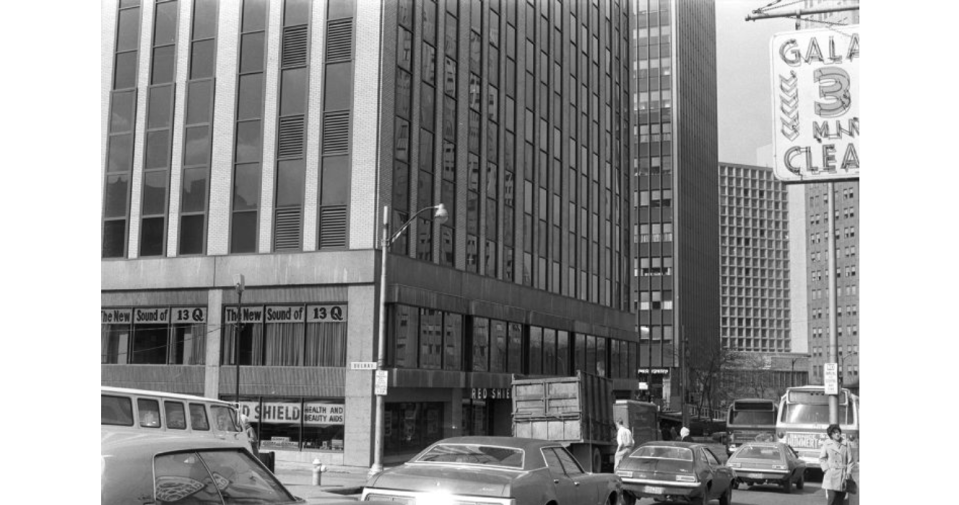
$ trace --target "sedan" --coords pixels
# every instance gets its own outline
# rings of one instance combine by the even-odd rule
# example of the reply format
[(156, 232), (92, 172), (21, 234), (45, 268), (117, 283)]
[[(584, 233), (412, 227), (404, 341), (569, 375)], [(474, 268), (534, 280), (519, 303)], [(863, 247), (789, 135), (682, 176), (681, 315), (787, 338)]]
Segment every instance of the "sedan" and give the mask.
[(736, 485), (743, 483), (748, 485), (771, 484), (782, 486), (786, 493), (791, 492), (793, 484), (800, 491), (804, 486), (804, 473), (806, 465), (792, 448), (785, 443), (777, 442), (748, 442), (735, 451), (726, 464), (733, 469), (736, 476)]
[(732, 469), (723, 465), (710, 448), (703, 444), (687, 442), (654, 441), (645, 443), (624, 458), (616, 469), (616, 474), (622, 478), (624, 493), (633, 499), (649, 497), (659, 500), (677, 500), (698, 505), (704, 505), (713, 499), (718, 499), (721, 505), (730, 505), (732, 498), (732, 483), (734, 476)]
[(408, 505), (456, 505), (466, 503), (473, 505), (544, 505), (551, 502), (560, 505), (611, 505), (617, 503), (622, 493), (620, 480), (613, 474), (594, 474), (585, 472), (573, 456), (560, 444), (552, 441), (507, 437), (454, 437), (435, 442), (404, 465), (383, 471), (369, 479), (362, 494), (361, 501), (385, 500)]
[(214, 439), (180, 435), (110, 432), (101, 431), (101, 505), (140, 503), (193, 503), (216, 504), (240, 503), (275, 504), (301, 504), (306, 502), (292, 495), (262, 463), (245, 448), (230, 442)]

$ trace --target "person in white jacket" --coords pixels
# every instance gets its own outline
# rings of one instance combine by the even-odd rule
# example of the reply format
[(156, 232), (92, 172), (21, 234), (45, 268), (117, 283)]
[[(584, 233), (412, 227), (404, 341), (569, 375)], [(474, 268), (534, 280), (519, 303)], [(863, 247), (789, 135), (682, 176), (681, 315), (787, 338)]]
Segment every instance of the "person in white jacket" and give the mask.
[(621, 418), (616, 422), (618, 423), (617, 432), (617, 449), (615, 454), (614, 469), (619, 465), (621, 461), (628, 453), (631, 449), (634, 443), (632, 432), (627, 427), (626, 428)]
[(825, 490), (826, 496), (826, 505), (843, 505), (847, 492), (846, 482), (852, 475), (854, 461), (850, 449), (843, 439), (840, 427), (835, 424), (830, 424), (826, 430), (828, 438), (822, 445), (819, 458), (820, 466), (824, 474), (821, 488)]

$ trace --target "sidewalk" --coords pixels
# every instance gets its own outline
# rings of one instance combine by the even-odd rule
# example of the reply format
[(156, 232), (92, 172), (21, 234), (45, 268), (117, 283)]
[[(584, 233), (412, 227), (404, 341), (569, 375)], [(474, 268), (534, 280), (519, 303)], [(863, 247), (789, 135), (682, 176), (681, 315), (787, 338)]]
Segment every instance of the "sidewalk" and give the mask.
[(328, 501), (357, 499), (367, 479), (368, 468), (326, 466), (326, 471), (322, 473), (320, 486), (312, 486), (313, 466), (308, 463), (277, 461), (275, 465), (275, 475), (294, 495), (305, 499), (312, 503), (324, 503)]

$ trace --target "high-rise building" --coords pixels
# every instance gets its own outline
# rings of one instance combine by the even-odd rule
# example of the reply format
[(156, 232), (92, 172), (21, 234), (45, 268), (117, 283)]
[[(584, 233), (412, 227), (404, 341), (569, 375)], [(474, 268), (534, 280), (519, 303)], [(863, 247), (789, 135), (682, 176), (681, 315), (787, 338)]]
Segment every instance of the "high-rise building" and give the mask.
[[(630, 51), (627, 0), (106, 0), (102, 6), (102, 141), (101, 383), (188, 393), (241, 401), (264, 446), (282, 459), (366, 466), (372, 461), (374, 382), (369, 366), (377, 357), (380, 301), (386, 304), (385, 462), (400, 461), (442, 437), (465, 434), (509, 435), (511, 375), (571, 375), (581, 370), (611, 378), (617, 397), (630, 397), (637, 390), (635, 317), (629, 310), (631, 227), (628, 112)], [(386, 206), (394, 238), (388, 254), (385, 299), (380, 298), (381, 213)], [(703, 304), (692, 269), (681, 285), (693, 303)], [(701, 249), (693, 221), (685, 224), (689, 256)], [(441, 202), (450, 216), (444, 224), (430, 218)], [(693, 341), (700, 327), (691, 319), (686, 330)], [(691, 146), (678, 150), (678, 160), (691, 159)]]
[[(810, 382), (814, 384), (824, 384), (823, 364), (827, 362), (830, 326), (828, 272), (828, 188), (833, 187), (835, 233), (836, 285), (836, 321), (840, 378), (844, 385), (858, 392), (859, 378), (859, 295), (858, 289), (859, 245), (859, 182), (859, 180), (805, 185), (807, 257), (807, 292), (809, 324)], [(797, 27), (803, 29), (825, 28), (838, 25), (859, 25), (859, 9), (853, 9), (804, 16), (804, 21)], [(859, 0), (805, 0), (804, 9), (850, 7), (859, 5)]]
[[(633, 100), (633, 167), (636, 178), (636, 194), (632, 205), (638, 216), (634, 231), (638, 244), (634, 267), (638, 275), (634, 290), (634, 309), (638, 310), (641, 368), (653, 372), (653, 397), (661, 396), (673, 407), (679, 403), (681, 357), (685, 353), (689, 369), (706, 370), (711, 357), (719, 352), (719, 248), (716, 49), (715, 6), (712, 0), (634, 0), (635, 12), (632, 39), (635, 48)], [(688, 381), (689, 390), (696, 390), (696, 381)]]
[(720, 163), (720, 182), (721, 334), (722, 348), (738, 351), (767, 352), (791, 352), (789, 263), (788, 206), (785, 186), (775, 178), (770, 168), (736, 164)]

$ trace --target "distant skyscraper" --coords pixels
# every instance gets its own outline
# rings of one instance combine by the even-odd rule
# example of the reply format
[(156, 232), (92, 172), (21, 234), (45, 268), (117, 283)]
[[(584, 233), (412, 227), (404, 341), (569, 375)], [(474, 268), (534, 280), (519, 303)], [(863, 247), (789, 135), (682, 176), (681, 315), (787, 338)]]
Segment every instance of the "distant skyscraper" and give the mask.
[[(837, 317), (838, 354), (841, 364), (841, 374), (844, 385), (859, 388), (859, 355), (851, 355), (859, 351), (858, 269), (859, 247), (859, 181), (834, 183), (836, 265)], [(810, 381), (814, 384), (823, 384), (823, 365), (826, 361), (829, 338), (828, 248), (828, 209), (826, 197), (829, 183), (805, 185), (807, 265), (807, 290), (809, 323)], [(838, 25), (859, 25), (859, 9), (806, 16), (799, 29), (821, 28)], [(838, 7), (859, 5), (859, 0), (806, 0), (804, 8)]]
[(634, 309), (638, 311), (638, 325), (649, 329), (642, 334), (640, 345), (641, 367), (667, 372), (654, 378), (654, 397), (660, 392), (674, 403), (678, 401), (679, 370), (683, 337), (689, 342), (686, 351), (690, 367), (700, 367), (719, 350), (719, 248), (716, 55), (715, 2), (708, 0), (634, 0), (632, 39), (635, 49), (633, 100), (634, 132), (632, 149), (636, 179), (635, 207), (638, 218), (634, 232), (638, 240)]
[(776, 179), (771, 168), (720, 163), (720, 179), (721, 336), (723, 348), (738, 351), (791, 353), (792, 349), (790, 326), (790, 275), (788, 222), (789, 218), (786, 187)]

